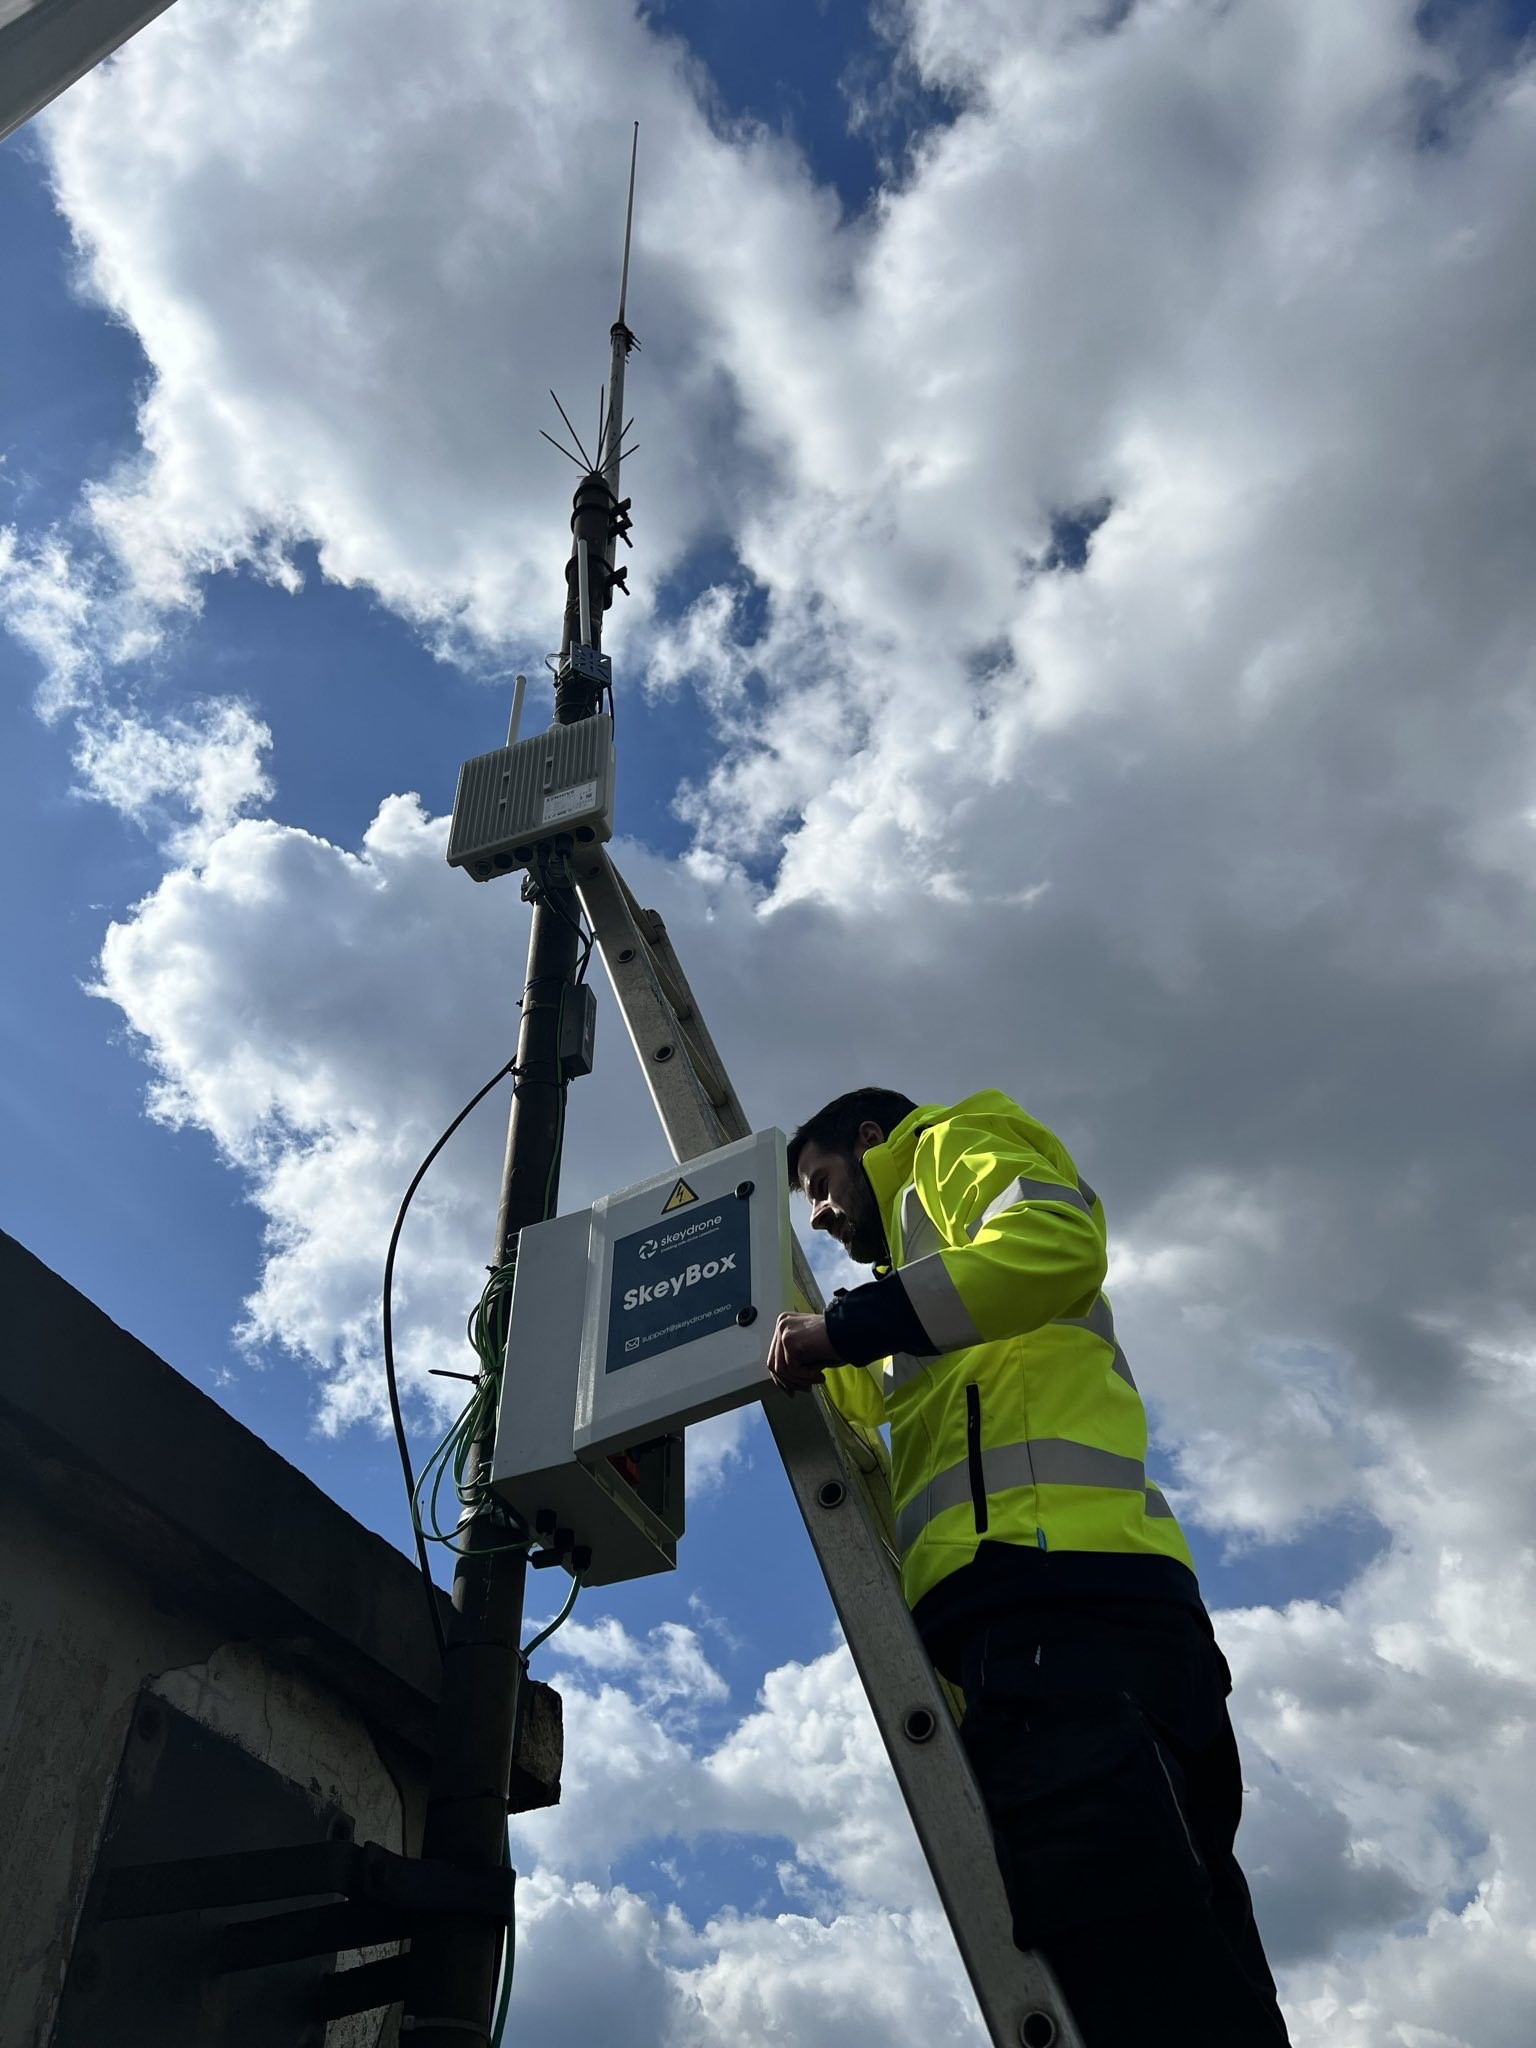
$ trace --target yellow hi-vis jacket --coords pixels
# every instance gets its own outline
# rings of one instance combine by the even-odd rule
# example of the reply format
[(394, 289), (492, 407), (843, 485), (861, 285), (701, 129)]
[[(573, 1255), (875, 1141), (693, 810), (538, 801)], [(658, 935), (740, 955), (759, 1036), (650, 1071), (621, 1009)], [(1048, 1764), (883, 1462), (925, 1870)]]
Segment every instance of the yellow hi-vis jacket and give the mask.
[(826, 1392), (851, 1421), (869, 1428), (888, 1419), (904, 1592), (911, 1607), (974, 1557), (982, 1543), (1168, 1560), (1194, 1571), (1185, 1538), (1164, 1496), (1146, 1477), (1147, 1419), (1101, 1286), (1107, 1269), (1104, 1209), (1058, 1138), (1001, 1092), (986, 1090), (951, 1107), (921, 1106), (862, 1159), (880, 1207), (892, 1258), (892, 1272), (832, 1303), (828, 1333), (850, 1365), (826, 1370)]

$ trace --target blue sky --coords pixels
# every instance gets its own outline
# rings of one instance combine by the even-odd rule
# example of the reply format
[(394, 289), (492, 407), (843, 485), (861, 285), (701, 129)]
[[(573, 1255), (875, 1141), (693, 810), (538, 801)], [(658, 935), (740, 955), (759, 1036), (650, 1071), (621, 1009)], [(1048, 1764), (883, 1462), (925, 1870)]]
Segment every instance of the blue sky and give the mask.
[[(1036, 20), (931, 1), (864, 12), (611, 0), (539, 38), (513, 11), (441, 15), (430, 120), (398, 82), (412, 75), (409, 8), (376, 38), (355, 6), (282, 18), (304, 61), (234, 47), (223, 0), (181, 0), (122, 59), (0, 148), (5, 1227), (337, 1497), (403, 1546), (400, 1481), (381, 1427), (372, 1289), (397, 1191), (510, 1039), (526, 934), (516, 891), (476, 890), (440, 868), (457, 764), (503, 731), (509, 681), (557, 632), (569, 477), (536, 435), (560, 393), (588, 416), (611, 317), (628, 121), (640, 117), (634, 599), (616, 625), (623, 861), (663, 909), (751, 1109), (786, 1124), (866, 1072), (934, 1098), (1001, 1084), (1058, 1126), (1106, 1197), (1129, 1347), (1239, 1684), (1250, 1823), (1299, 2040), (1401, 2048), (1404, 1999), (1443, 2019), (1465, 1998), (1478, 1913), (1514, 1947), (1536, 1860), (1493, 1764), (1416, 1747), (1419, 1688), (1492, 1713), (1484, 1688), (1536, 1680), (1493, 1618), (1530, 1412), (1529, 1205), (1508, 1106), (1528, 1087), (1530, 7), (1112, 10), (1055, 0)], [(581, 1831), (607, 1781), (579, 1750), (571, 1810), (542, 1845), (550, 1900), (597, 1883), (619, 1955), (622, 1895), (676, 1899), (707, 1959), (647, 1936), (707, 2041), (712, 1991), (805, 1916), (867, 1939), (871, 1912), (918, 1915), (902, 1957), (916, 2013), (945, 1980), (922, 1945), (920, 1899), (813, 1812), (817, 1784), (881, 1826), (850, 1737), (813, 1756), (783, 1839), (742, 1756), (799, 1665), (842, 1700), (831, 1614), (768, 1438), (725, 1425), (701, 1450), (681, 1570), (582, 1603), (585, 1632), (550, 1652), (575, 1701), (576, 1740), (619, 1752), (645, 1723), (696, 1830), (674, 1836), (660, 1808), (607, 1865)], [(418, 1453), (493, 1216), (504, 1104), (486, 1108), (443, 1161), (400, 1260)], [(604, 989), (597, 1074), (572, 1092), (568, 1203), (659, 1169), (666, 1157)], [(190, 808), (165, 749), (234, 792)], [(1476, 2048), (1514, 2041), (1495, 1999), (1480, 2004)], [(552, 115), (587, 80), (583, 150)]]

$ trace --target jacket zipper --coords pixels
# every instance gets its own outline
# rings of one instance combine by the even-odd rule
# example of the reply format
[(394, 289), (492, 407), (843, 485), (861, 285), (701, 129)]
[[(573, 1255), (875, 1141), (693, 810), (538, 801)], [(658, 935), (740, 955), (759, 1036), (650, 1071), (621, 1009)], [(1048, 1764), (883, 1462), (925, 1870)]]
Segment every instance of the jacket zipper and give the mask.
[(973, 1383), (966, 1386), (967, 1434), (967, 1459), (975, 1527), (978, 1537), (987, 1533), (989, 1518), (982, 1455), (982, 1421), (980, 1388)]

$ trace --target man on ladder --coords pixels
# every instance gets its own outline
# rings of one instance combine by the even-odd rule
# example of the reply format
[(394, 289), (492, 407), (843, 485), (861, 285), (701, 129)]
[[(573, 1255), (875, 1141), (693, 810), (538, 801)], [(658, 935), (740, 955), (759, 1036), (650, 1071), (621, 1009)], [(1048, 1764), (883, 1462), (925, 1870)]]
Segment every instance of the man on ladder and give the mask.
[(800, 1127), (788, 1147), (790, 1182), (812, 1202), (812, 1221), (878, 1277), (835, 1298), (825, 1314), (781, 1317), (769, 1369), (791, 1394), (819, 1383), (848, 1420), (868, 1430), (888, 1421), (903, 1589), (933, 1663), (966, 1697), (963, 1737), (987, 1807), (1020, 1947), (1042, 1951), (1055, 1971), (1088, 2048), (1275, 2048), (1288, 2040), (1233, 1843), (1242, 1805), (1238, 1757), (1225, 1702), (1231, 1685), (1176, 1517), (1145, 1473), (1147, 1419), (1105, 1299), (1106, 1235), (1103, 1206), (1059, 1140), (1005, 1095), (990, 1090), (950, 1106), (919, 1106), (898, 1092), (870, 1087), (839, 1097)]

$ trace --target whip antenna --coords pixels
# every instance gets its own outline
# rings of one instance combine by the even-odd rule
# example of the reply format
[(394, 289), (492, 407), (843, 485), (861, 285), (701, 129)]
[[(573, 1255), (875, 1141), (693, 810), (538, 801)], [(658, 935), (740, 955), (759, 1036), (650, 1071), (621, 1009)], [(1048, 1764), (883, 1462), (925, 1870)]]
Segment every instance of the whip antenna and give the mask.
[(634, 124), (618, 314), (610, 331), (611, 363), (606, 416), (606, 445), (602, 452), (603, 475), (617, 500), (622, 437), (625, 425), (624, 404), (624, 372), (629, 352), (640, 345), (627, 324), (627, 289), (630, 263), (639, 125), (637, 120)]

